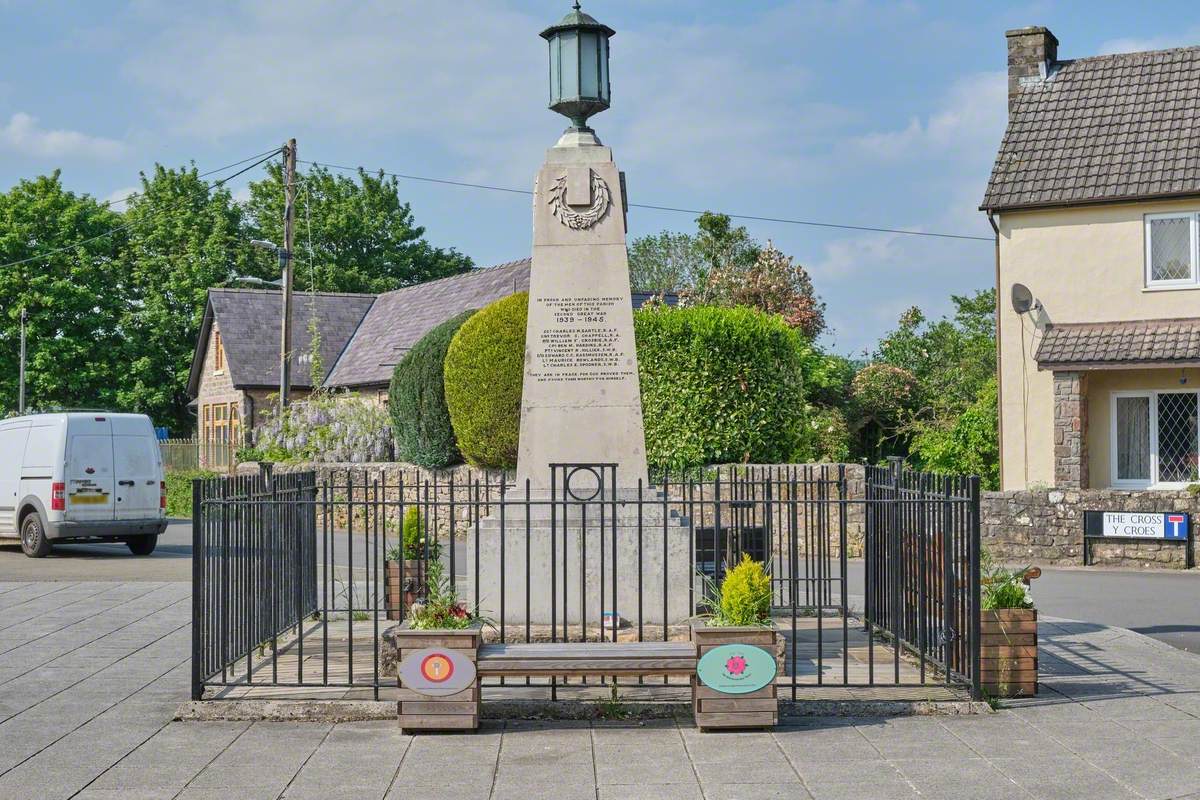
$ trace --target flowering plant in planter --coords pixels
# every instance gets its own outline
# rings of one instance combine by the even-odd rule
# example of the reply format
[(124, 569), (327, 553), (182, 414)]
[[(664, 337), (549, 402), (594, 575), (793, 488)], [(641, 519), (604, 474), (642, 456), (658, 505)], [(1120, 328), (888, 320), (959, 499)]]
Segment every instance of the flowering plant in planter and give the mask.
[(981, 565), (980, 660), (982, 689), (989, 695), (995, 697), (1029, 696), (1037, 693), (1038, 664), (1037, 647), (1037, 612), (1026, 581), (1037, 572), (1028, 568), (1014, 570), (993, 564), (985, 554)]
[(706, 623), (710, 627), (753, 626), (766, 626), (770, 624), (771, 590), (770, 577), (762, 563), (751, 559), (748, 554), (743, 554), (741, 562), (729, 570), (719, 585), (704, 575), (706, 600), (713, 613)]
[(444, 567), (440, 561), (429, 561), (426, 577), (426, 593), (423, 602), (414, 603), (411, 607), (407, 626), (413, 630), (448, 629), (465, 629), (483, 620), (476, 611), (468, 608), (465, 603), (459, 599), (452, 578), (445, 575)]

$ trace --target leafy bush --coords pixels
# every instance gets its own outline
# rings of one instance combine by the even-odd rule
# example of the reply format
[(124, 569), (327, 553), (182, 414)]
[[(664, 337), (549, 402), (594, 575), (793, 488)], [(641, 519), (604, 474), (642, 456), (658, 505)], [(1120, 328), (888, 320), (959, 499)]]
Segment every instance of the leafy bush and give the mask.
[(519, 433), (528, 297), (525, 291), (496, 301), (470, 317), (452, 337), (445, 359), (444, 383), (446, 404), (459, 449), (467, 461), (476, 466), (495, 468), (511, 468), (516, 464)]
[(304, 400), (293, 402), (283, 412), (270, 414), (265, 423), (256, 430), (254, 453), (259, 460), (282, 461), (315, 461), (360, 463), (390, 460), (392, 456), (392, 434), (387, 412), (381, 406), (358, 397), (317, 393)]
[(851, 436), (844, 413), (839, 408), (810, 406), (804, 422), (802, 445), (792, 459), (798, 462), (844, 462), (849, 460)]
[(710, 598), (710, 604), (715, 610), (709, 622), (711, 626), (745, 626), (766, 624), (769, 619), (772, 594), (770, 577), (766, 572), (762, 563), (751, 559), (747, 554), (743, 554), (741, 562), (728, 571), (714, 597)]
[(166, 513), (167, 517), (191, 518), (193, 512), (192, 505), (192, 481), (196, 479), (204, 479), (217, 477), (218, 473), (200, 470), (182, 470), (178, 471), (166, 471), (165, 476), (167, 495), (167, 504)]
[(803, 338), (779, 318), (747, 308), (692, 307), (642, 310), (634, 314), (648, 459), (653, 466), (675, 469), (719, 462), (779, 462), (790, 458), (801, 442), (804, 409), (801, 364)]
[(923, 469), (963, 474), (980, 475), (983, 488), (991, 490), (999, 487), (998, 396), (996, 380), (993, 376), (984, 386), (974, 403), (958, 416), (945, 423), (940, 423), (936, 420), (916, 426), (911, 449)]
[(462, 324), (476, 312), (470, 309), (434, 327), (422, 337), (395, 367), (389, 390), (389, 409), (395, 434), (396, 459), (432, 469), (437, 469), (459, 462), (461, 458), (447, 408), (444, 387), (444, 362), (451, 340)]

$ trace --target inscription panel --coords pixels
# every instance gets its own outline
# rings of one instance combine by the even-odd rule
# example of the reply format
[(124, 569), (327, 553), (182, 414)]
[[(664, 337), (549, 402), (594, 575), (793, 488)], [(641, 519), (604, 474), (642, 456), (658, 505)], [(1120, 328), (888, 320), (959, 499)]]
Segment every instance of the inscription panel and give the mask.
[(553, 321), (544, 326), (533, 346), (533, 359), (530, 369), (530, 377), (540, 383), (564, 383), (586, 381), (605, 382), (637, 377), (633, 365), (633, 337), (623, 337), (613, 315), (619, 304), (629, 302), (626, 297), (596, 297), (553, 297), (535, 298), (541, 318)]

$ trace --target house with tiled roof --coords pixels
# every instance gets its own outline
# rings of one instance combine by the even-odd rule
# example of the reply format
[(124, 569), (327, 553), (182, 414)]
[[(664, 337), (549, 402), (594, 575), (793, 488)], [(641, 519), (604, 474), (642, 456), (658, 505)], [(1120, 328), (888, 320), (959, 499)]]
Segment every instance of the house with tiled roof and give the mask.
[[(412, 285), (381, 294), (296, 293), (292, 313), (293, 346), (292, 399), (302, 399), (313, 390), (312, 322), (319, 333), (321, 386), (330, 390), (353, 393), (384, 403), (395, 364), (434, 326), (466, 310), (480, 308), (509, 295), (529, 289), (530, 259), (524, 259), (488, 268), (472, 269), (454, 276)], [(222, 466), (275, 405), (278, 395), (281, 298), (275, 290), (214, 288), (209, 291), (190, 374), (189, 389), (196, 415), (202, 462)], [(639, 308), (651, 295), (634, 292), (633, 305)], [(664, 299), (672, 305), (678, 300), (670, 295)]]
[(996, 260), (1002, 487), (1170, 489), (1197, 483), (1200, 453), (1200, 46), (1060, 60), (1058, 39), (1044, 27), (1008, 31), (1008, 122), (981, 205), (997, 234)]

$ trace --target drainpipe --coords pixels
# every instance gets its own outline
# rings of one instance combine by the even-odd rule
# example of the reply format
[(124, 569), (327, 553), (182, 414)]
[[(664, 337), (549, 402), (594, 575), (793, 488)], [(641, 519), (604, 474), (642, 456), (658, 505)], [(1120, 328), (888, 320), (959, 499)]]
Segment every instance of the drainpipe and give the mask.
[(996, 359), (997, 394), (998, 410), (998, 470), (1000, 478), (1000, 489), (1004, 489), (1003, 476), (1004, 455), (1003, 440), (1003, 390), (1002, 386), (1000, 314), (1001, 302), (1000, 249), (1000, 237), (998, 225), (991, 210), (987, 210), (986, 217), (994, 232), (994, 243), (995, 299)]

